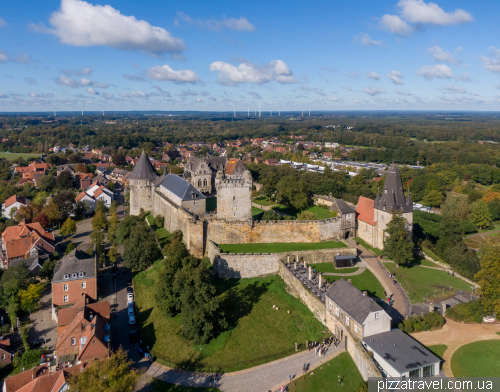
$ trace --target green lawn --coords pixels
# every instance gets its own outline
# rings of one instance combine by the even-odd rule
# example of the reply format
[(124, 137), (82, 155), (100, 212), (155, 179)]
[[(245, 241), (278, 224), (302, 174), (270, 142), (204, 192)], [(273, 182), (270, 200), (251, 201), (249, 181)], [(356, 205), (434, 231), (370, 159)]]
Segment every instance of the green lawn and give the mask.
[(373, 246), (368, 245), (365, 241), (358, 237), (355, 237), (355, 240), (364, 247), (368, 250), (372, 251), (374, 253), (378, 256), (382, 255), (383, 253), (380, 249), (372, 247)]
[(259, 208), (252, 206), (252, 218), (255, 220), (260, 220), (265, 211)]
[(442, 359), (444, 354), (448, 347), (447, 345), (441, 344), (439, 345), (435, 345), (427, 346), (428, 349), (437, 356), (441, 358)]
[(355, 267), (349, 268), (349, 267), (337, 269), (334, 264), (333, 262), (328, 262), (326, 263), (321, 263), (311, 264), (311, 267), (317, 271), (318, 272), (339, 273), (349, 273), (356, 272), (359, 268), (360, 267)]
[(325, 242), (309, 243), (264, 243), (242, 244), (219, 244), (219, 246), (223, 252), (228, 253), (275, 253), (299, 251), (338, 248), (343, 248), (347, 247), (344, 243), (333, 241), (323, 241)]
[[(307, 211), (314, 213), (315, 214), (316, 214), (319, 220), (328, 219), (330, 218), (330, 210), (328, 209), (322, 208), (318, 206), (312, 206), (302, 211)], [(283, 205), (279, 205), (271, 208), (275, 209), (274, 210), (291, 216), (296, 217), (301, 211), (296, 209), (295, 208)]]
[(434, 260), (444, 262), (443, 260), (429, 249), (424, 247), (421, 247), (422, 251), (428, 256), (432, 258)]
[[(362, 384), (363, 380), (355, 364), (347, 352), (343, 352), (331, 360), (313, 371), (294, 380), (289, 384), (289, 392), (325, 392), (338, 391), (355, 392)], [(339, 375), (341, 379), (341, 385), (339, 385), (338, 379)]]
[(402, 286), (408, 295), (411, 303), (423, 303), (423, 297), (433, 298), (436, 293), (436, 302), (443, 293), (443, 288), (446, 295), (450, 293), (450, 286), (456, 290), (461, 290), (472, 291), (472, 287), (460, 279), (447, 274), (445, 271), (431, 269), (418, 266), (401, 266), (397, 269), (395, 263), (385, 263), (386, 268), (391, 272), (396, 272), (396, 279)]
[(153, 391), (156, 392), (219, 392), (220, 390), (216, 388), (204, 388), (186, 387), (168, 383), (155, 378), (153, 381)]
[(3, 158), (12, 161), (17, 159), (20, 157), (21, 157), (26, 160), (27, 159), (31, 157), (38, 157), (42, 156), (40, 154), (24, 153), (0, 153), (0, 158)]
[(500, 229), (500, 222), (493, 222), (492, 227), (487, 229), (478, 229), (478, 233), (474, 233), (464, 236), (467, 237), (473, 236), (475, 235), (479, 233), (479, 234), (486, 233)]
[(273, 198), (269, 203), (269, 199), (268, 198), (264, 196), (262, 196), (252, 199), (253, 202), (260, 205), (265, 206), (269, 206), (277, 204), (277, 203)]
[(384, 290), (382, 286), (375, 276), (367, 268), (364, 272), (358, 275), (343, 277), (341, 276), (323, 275), (323, 277), (330, 282), (333, 282), (337, 280), (342, 279), (346, 280), (351, 279), (353, 285), (361, 291), (367, 291), (369, 297), (377, 297), (381, 299), (385, 299)]
[(155, 224), (154, 223), (154, 219), (151, 213), (146, 214), (146, 218), (151, 227), (154, 231), (159, 241), (161, 247), (162, 249), (165, 245), (167, 240), (170, 235), (170, 233), (164, 228), (157, 228)]
[[(286, 285), (280, 277), (276, 276), (254, 279), (216, 279), (216, 287), (224, 307), (229, 329), (207, 344), (201, 345), (193, 345), (178, 334), (182, 317), (169, 318), (164, 316), (154, 302), (154, 284), (160, 265), (156, 265), (149, 270), (139, 273), (134, 277), (134, 286), (136, 298), (138, 326), (142, 340), (146, 346), (152, 347), (152, 352), (164, 365), (191, 370), (228, 372), (248, 368), (275, 360), (295, 353), (295, 342), (299, 342), (302, 350), (306, 340), (312, 341), (319, 340), (324, 337), (324, 328), (320, 322), (316, 320), (310, 310), (296, 298), (285, 292)], [(273, 309), (273, 305), (277, 305), (280, 311)]]
[(217, 198), (213, 197), (214, 198), (207, 198), (206, 201), (206, 211), (209, 212), (215, 211), (217, 208)]
[(498, 377), (500, 374), (500, 358), (499, 354), (500, 350), (500, 340), (491, 340), (479, 341), (462, 346), (456, 350), (451, 359), (451, 367), (454, 377)]

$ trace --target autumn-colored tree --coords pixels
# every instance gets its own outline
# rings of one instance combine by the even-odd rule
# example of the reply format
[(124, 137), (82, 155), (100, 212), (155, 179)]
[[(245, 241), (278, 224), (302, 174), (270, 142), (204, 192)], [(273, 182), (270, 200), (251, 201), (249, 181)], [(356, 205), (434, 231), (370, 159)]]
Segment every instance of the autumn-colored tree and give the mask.
[(498, 235), (487, 240), (481, 249), (482, 256), (481, 261), (481, 270), (474, 276), (481, 288), (481, 302), (487, 312), (495, 311), (497, 318), (500, 317), (500, 239)]
[(104, 213), (101, 209), (95, 213), (95, 214), (92, 220), (92, 226), (93, 230), (101, 230), (105, 229), (108, 224), (108, 222)]
[(116, 233), (118, 226), (119, 220), (118, 216), (116, 212), (114, 212), (111, 216), (109, 220), (107, 233), (107, 237), (108, 241), (112, 244), (114, 244), (116, 240)]
[(116, 263), (118, 258), (118, 252), (116, 246), (117, 245), (113, 245), (109, 251), (107, 256), (112, 263)]
[(140, 372), (132, 367), (132, 361), (128, 359), (126, 352), (121, 347), (116, 351), (107, 359), (101, 358), (92, 362), (86, 369), (77, 376), (69, 378), (68, 382), (71, 390), (82, 392), (134, 392), (140, 373)]
[(51, 224), (55, 224), (61, 220), (62, 214), (58, 207), (56, 203), (51, 199), (48, 205), (45, 206), (42, 211), (48, 218)]
[(24, 219), (27, 223), (31, 223), (33, 220), (35, 213), (33, 206), (29, 204), (25, 206), (24, 205), (19, 208), (16, 215), (16, 219), (20, 221)]
[(485, 195), (481, 198), (487, 203), (497, 198), (500, 199), (500, 192), (498, 192), (490, 189), (484, 194)]
[(30, 313), (38, 307), (41, 296), (44, 290), (44, 285), (40, 284), (30, 284), (26, 290), (20, 290), (18, 295), (20, 302), (20, 307), (22, 310), (30, 312)]
[(50, 222), (49, 221), (49, 217), (48, 219), (47, 215), (42, 212), (43, 213), (38, 214), (33, 220), (33, 222), (38, 222), (43, 228), (47, 228)]
[(60, 234), (65, 237), (67, 236), (76, 234), (77, 228), (76, 229), (76, 224), (74, 220), (68, 217), (67, 219), (62, 226), (60, 230)]
[(476, 225), (479, 228), (487, 228), (491, 227), (492, 221), (491, 215), (489, 209), (484, 200), (478, 200), (475, 205), (472, 212), (472, 223)]
[(88, 173), (88, 169), (85, 164), (81, 163), (78, 163), (74, 168), (75, 173)]

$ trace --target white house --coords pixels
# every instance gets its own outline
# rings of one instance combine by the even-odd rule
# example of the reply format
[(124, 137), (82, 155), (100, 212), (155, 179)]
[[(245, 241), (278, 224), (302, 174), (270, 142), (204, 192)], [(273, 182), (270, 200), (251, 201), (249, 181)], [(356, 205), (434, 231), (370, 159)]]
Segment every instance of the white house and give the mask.
[(91, 213), (94, 210), (95, 206), (95, 199), (84, 191), (82, 191), (75, 199), (76, 202), (82, 201), (83, 202), (87, 205), (87, 213)]
[(2, 204), (2, 213), (3, 217), (8, 218), (10, 218), (10, 214), (12, 209), (19, 210), (20, 207), (25, 206), (30, 202), (30, 200), (23, 197), (20, 197), (16, 195), (14, 195), (4, 201), (6, 202)]
[(95, 201), (100, 200), (104, 201), (105, 205), (109, 208), (114, 199), (114, 197), (113, 192), (109, 190), (103, 186), (102, 186), (97, 190), (95, 191), (93, 196), (94, 196)]
[(390, 331), (384, 332), (366, 337), (362, 340), (362, 344), (368, 352), (373, 353), (373, 358), (383, 370), (384, 376), (388, 376), (393, 378), (424, 377), (430, 377), (439, 375), (440, 371), (440, 359), (421, 344), (410, 336), (398, 329), (395, 329)]

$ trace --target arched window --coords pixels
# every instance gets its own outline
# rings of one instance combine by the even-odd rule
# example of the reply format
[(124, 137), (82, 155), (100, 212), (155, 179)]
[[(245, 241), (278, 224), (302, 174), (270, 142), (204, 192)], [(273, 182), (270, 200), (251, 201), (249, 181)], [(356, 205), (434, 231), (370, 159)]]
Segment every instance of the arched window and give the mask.
[(203, 186), (207, 186), (207, 181), (205, 178), (203, 181)]
[(202, 181), (200, 178), (198, 181), (198, 187), (201, 187), (202, 185)]

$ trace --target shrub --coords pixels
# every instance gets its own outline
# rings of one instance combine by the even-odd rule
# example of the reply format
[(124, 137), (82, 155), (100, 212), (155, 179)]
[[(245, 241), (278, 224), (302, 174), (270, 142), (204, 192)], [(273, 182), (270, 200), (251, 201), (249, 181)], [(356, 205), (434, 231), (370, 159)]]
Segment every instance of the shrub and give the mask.
[(163, 228), (164, 224), (164, 220), (163, 216), (159, 215), (157, 215), (154, 219), (154, 225), (158, 228)]
[(42, 350), (36, 349), (38, 350), (28, 350), (22, 355), (21, 364), (22, 366), (26, 366), (34, 363), (39, 361), (41, 357), (42, 353)]
[(475, 301), (471, 301), (466, 303), (461, 303), (447, 310), (447, 316), (451, 319), (455, 321), (462, 322), (481, 322), (482, 318), (488, 314), (484, 309), (484, 308), (480, 300)]
[(72, 242), (70, 242), (67, 247), (65, 251), (65, 255), (69, 254), (72, 251), (76, 248), (76, 245)]
[(318, 216), (314, 213), (310, 211), (301, 211), (297, 216), (297, 220), (317, 220), (318, 218)]
[(429, 330), (439, 328), (444, 325), (445, 319), (439, 313), (435, 312), (430, 312), (423, 317), (419, 316), (414, 316), (410, 317), (402, 323), (401, 322), (398, 326), (399, 329), (407, 333), (418, 332), (425, 330)]
[(283, 219), (281, 215), (276, 212), (275, 210), (271, 209), (264, 212), (261, 218), (261, 220), (281, 220)]
[(465, 234), (477, 233), (478, 231), (477, 227), (472, 223), (468, 221), (462, 221), (460, 224), (461, 227)]

